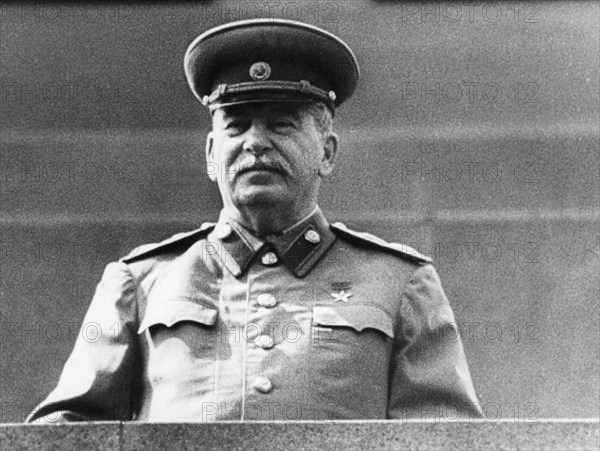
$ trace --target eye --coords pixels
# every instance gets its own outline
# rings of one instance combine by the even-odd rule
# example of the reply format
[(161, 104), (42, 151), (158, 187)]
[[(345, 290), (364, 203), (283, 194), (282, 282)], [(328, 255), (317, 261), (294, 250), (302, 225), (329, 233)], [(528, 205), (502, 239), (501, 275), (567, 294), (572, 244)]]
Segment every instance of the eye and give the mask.
[(238, 134), (244, 132), (248, 127), (248, 121), (241, 118), (232, 119), (227, 121), (224, 128), (230, 134)]
[(274, 130), (279, 131), (285, 131), (290, 130), (295, 128), (295, 124), (292, 120), (285, 118), (280, 118), (275, 120), (274, 120), (271, 125)]

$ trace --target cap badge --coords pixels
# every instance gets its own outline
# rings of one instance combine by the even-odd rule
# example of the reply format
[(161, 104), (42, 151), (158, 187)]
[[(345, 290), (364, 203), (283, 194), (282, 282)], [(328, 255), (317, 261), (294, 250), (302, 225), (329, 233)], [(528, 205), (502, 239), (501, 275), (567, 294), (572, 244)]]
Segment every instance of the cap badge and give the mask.
[(250, 76), (253, 80), (260, 81), (265, 80), (269, 78), (271, 74), (271, 68), (269, 64), (265, 62), (257, 62), (252, 64), (249, 71)]

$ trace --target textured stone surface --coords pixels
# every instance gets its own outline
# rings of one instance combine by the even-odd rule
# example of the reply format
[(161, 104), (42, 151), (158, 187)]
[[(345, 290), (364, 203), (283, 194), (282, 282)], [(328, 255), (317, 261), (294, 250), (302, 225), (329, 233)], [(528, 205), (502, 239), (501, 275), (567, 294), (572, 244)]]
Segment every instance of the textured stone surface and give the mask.
[(39, 450), (118, 450), (122, 451), (174, 449), (178, 450), (215, 449), (242, 450), (329, 450), (333, 449), (356, 450), (368, 449), (375, 450), (487, 450), (508, 449), (531, 450), (582, 450), (599, 449), (599, 422), (595, 421), (481, 422), (448, 423), (436, 422), (423, 423), (388, 421), (303, 422), (285, 423), (279, 422), (188, 424), (99, 423), (40, 426), (24, 425), (0, 425), (0, 449), (7, 451), (26, 449)]
[(116, 451), (120, 449), (120, 431), (121, 425), (118, 421), (109, 423), (103, 423), (85, 424), (81, 423), (54, 425), (0, 425), (0, 447), (1, 451), (33, 450), (37, 451), (74, 450), (97, 451)]
[(125, 424), (123, 432), (124, 449), (162, 450), (167, 449), (189, 450), (201, 448), (212, 449), (265, 450), (362, 449), (383, 450), (420, 449), (467, 450), (504, 449), (539, 450), (598, 449), (598, 423), (537, 422), (533, 423), (485, 422), (459, 423), (404, 423), (389, 421), (381, 422), (366, 422), (274, 423), (168, 424)]

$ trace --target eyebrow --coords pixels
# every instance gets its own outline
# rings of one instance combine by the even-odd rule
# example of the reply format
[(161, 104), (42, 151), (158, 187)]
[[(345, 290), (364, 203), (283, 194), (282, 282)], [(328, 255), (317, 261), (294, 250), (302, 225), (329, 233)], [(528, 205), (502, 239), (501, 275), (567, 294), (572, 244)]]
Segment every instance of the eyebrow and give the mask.
[(221, 107), (225, 117), (236, 116), (238, 116), (244, 113), (244, 109), (243, 106), (239, 105), (233, 105), (229, 106)]
[[(287, 115), (299, 120), (301, 117), (301, 108), (299, 105), (287, 103), (282, 103), (280, 104), (275, 104), (269, 107), (259, 107), (263, 112), (265, 109), (267, 113)], [(247, 105), (231, 105), (223, 107), (223, 110), (225, 118), (246, 115), (251, 115), (253, 108)]]

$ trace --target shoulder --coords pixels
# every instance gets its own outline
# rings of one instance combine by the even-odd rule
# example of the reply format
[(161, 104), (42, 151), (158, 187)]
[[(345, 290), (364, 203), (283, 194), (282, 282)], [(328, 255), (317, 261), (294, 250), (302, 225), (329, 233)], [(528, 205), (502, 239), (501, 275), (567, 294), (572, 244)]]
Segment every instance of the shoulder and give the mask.
[(190, 246), (198, 240), (207, 236), (214, 227), (214, 223), (203, 223), (200, 228), (190, 231), (176, 234), (167, 239), (157, 243), (144, 244), (134, 249), (127, 255), (118, 261), (125, 263), (130, 263), (157, 255), (164, 252), (170, 252), (177, 248), (186, 248)]
[(410, 246), (393, 242), (388, 242), (376, 236), (369, 233), (351, 230), (342, 223), (337, 222), (330, 225), (331, 230), (339, 237), (347, 241), (360, 245), (377, 249), (381, 251), (393, 254), (403, 259), (419, 264), (432, 263), (432, 258), (420, 253)]

